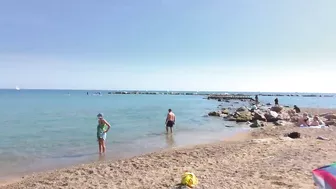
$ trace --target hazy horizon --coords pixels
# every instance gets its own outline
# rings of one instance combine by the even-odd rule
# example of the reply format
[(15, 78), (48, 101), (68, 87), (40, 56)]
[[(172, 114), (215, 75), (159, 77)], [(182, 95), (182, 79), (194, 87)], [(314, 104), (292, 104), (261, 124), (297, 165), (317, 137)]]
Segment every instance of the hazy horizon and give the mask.
[(327, 83), (336, 83), (336, 79), (333, 75), (336, 68), (336, 13), (334, 9), (336, 1), (332, 0), (289, 0), (277, 1), (259, 0), (253, 1), (245, 0), (233, 1), (211, 0), (149, 0), (137, 1), (133, 0), (92, 2), (87, 0), (57, 1), (31, 0), (0, 1), (0, 88), (25, 88), (102, 89), (126, 89), (137, 90), (142, 89), (180, 91), (291, 91), (317, 93), (336, 93), (336, 89)]
[[(169, 90), (159, 89), (155, 90), (147, 89), (136, 89), (138, 90), (132, 89), (68, 89), (44, 88), (21, 88), (18, 90), (39, 90), (44, 91), (42, 90), (51, 91), (106, 91), (104, 92), (112, 91), (110, 92), (119, 91), (139, 91), (146, 92), (144, 91), (153, 92), (200, 92), (214, 92), (221, 93), (219, 92), (228, 93), (263, 93), (282, 94), (296, 94), (294, 93), (301, 94), (336, 94), (336, 93), (320, 92), (295, 92), (287, 91), (283, 92), (275, 91), (229, 91), (231, 90), (225, 91), (216, 91), (202, 90), (198, 91), (188, 90)], [(0, 90), (11, 90), (16, 91), (16, 89), (14, 88), (0, 88)]]

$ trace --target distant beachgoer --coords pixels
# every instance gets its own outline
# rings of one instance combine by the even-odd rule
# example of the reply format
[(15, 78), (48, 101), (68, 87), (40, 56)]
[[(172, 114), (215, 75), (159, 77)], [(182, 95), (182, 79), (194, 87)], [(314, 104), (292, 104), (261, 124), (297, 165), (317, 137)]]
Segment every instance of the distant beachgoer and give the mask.
[(88, 91), (87, 94), (88, 95), (89, 95)]
[(274, 103), (275, 101), (275, 105), (279, 105), (279, 103), (278, 98), (275, 98)]
[(294, 106), (294, 109), (296, 113), (300, 113), (301, 112), (299, 106), (298, 108), (295, 104)]
[(258, 99), (258, 95), (255, 95), (255, 101), (257, 105), (259, 101)]
[(316, 114), (313, 118), (313, 120), (310, 124), (309, 126), (319, 126), (324, 125), (324, 123)]
[(257, 105), (256, 104), (252, 104), (250, 111), (253, 112), (258, 109)]
[(172, 134), (173, 130), (174, 129), (172, 129), (175, 123), (176, 117), (175, 119), (175, 114), (173, 113), (171, 109), (169, 109), (168, 112), (166, 119), (165, 125), (166, 123), (166, 131), (168, 134), (168, 128), (170, 128), (170, 131)]
[[(110, 125), (103, 117), (103, 114), (99, 113), (97, 116), (98, 120), (97, 131), (97, 138), (99, 146), (99, 152), (100, 154), (105, 153), (106, 149), (106, 147), (105, 142), (107, 133), (109, 130), (111, 126)], [(107, 129), (106, 127), (107, 125)]]

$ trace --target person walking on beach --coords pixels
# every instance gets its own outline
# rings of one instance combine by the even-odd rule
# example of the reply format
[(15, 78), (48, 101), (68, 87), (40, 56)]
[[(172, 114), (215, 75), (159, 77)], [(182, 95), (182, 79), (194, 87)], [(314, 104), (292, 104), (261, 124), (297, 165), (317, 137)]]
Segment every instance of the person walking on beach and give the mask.
[(257, 106), (259, 102), (258, 95), (255, 95), (255, 102)]
[[(107, 133), (109, 130), (111, 126), (110, 125), (103, 117), (103, 114), (99, 113), (97, 116), (98, 120), (97, 131), (97, 138), (99, 146), (99, 152), (100, 154), (105, 153), (106, 149), (106, 147), (105, 142)], [(106, 127), (107, 125), (107, 129)]]
[(166, 119), (166, 123), (165, 121), (166, 127), (166, 131), (168, 134), (168, 128), (170, 128), (170, 132), (172, 133), (173, 131), (173, 127), (175, 123), (175, 114), (171, 111), (173, 110), (169, 109), (168, 112)]

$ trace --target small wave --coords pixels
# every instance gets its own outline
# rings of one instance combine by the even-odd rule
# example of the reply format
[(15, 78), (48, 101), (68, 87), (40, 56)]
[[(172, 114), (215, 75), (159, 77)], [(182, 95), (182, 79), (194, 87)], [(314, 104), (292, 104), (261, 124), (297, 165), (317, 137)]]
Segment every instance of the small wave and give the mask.
[(68, 155), (54, 156), (49, 157), (53, 159), (68, 158), (78, 158), (82, 157), (89, 156), (97, 154), (98, 153), (86, 153), (84, 154), (76, 154)]
[(166, 134), (163, 130), (162, 132), (157, 132), (153, 133), (155, 132), (146, 134), (144, 135), (150, 137), (157, 136), (162, 136)]

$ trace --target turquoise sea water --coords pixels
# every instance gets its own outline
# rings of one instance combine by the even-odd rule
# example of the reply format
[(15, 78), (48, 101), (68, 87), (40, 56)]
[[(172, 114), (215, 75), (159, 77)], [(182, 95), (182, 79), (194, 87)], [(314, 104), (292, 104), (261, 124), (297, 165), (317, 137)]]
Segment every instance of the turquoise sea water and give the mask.
[[(103, 91), (101, 96), (86, 95), (86, 91), (40, 90), (0, 90), (0, 177), (54, 168), (98, 160), (96, 136), (96, 127), (97, 123), (96, 116), (99, 112), (104, 113), (106, 119), (111, 123), (112, 127), (107, 136), (107, 154), (105, 158), (110, 159), (128, 157), (165, 148), (216, 141), (247, 129), (247, 125), (237, 125), (218, 119), (204, 116), (210, 111), (215, 110), (220, 103), (213, 100), (207, 100), (202, 96), (148, 95), (109, 95)], [(336, 108), (336, 98), (279, 97), (280, 103), (291, 105), (295, 104), (302, 107)], [(170, 136), (165, 134), (165, 118), (168, 108), (172, 108), (177, 117), (177, 121), (174, 134)], [(273, 102), (274, 97), (258, 97), (263, 102)], [(241, 103), (234, 106), (241, 106)]]

